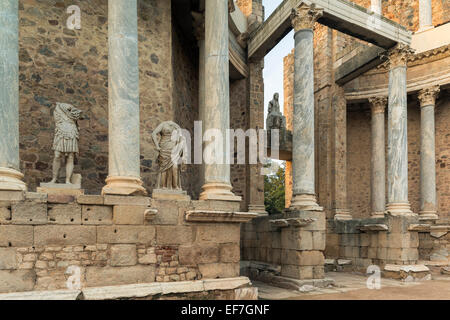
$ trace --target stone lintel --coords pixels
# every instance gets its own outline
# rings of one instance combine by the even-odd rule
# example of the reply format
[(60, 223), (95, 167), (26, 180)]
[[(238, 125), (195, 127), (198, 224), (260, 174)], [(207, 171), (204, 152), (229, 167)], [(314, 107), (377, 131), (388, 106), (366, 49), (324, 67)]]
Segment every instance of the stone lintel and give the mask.
[(226, 211), (204, 210), (193, 210), (189, 211), (186, 211), (185, 219), (189, 222), (216, 222), (239, 223), (245, 223), (259, 216), (257, 213), (240, 212)]

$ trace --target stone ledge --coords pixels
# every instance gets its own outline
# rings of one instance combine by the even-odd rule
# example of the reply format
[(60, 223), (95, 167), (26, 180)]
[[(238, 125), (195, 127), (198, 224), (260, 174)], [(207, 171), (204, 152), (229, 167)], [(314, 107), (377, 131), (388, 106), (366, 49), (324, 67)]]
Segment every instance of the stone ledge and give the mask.
[(383, 224), (366, 224), (368, 225), (363, 225), (359, 227), (359, 230), (362, 231), (388, 231), (389, 229), (387, 225)]
[(273, 227), (282, 228), (290, 226), (295, 227), (305, 227), (313, 223), (318, 220), (315, 218), (287, 218), (289, 219), (284, 219), (270, 220), (269, 222)]
[(0, 300), (77, 300), (80, 298), (81, 292), (80, 290), (58, 290), (54, 291), (42, 291), (20, 292), (12, 293), (0, 294)]
[(124, 285), (87, 288), (80, 290), (35, 291), (0, 294), (0, 300), (110, 300), (119, 299), (142, 298), (157, 295), (177, 294), (219, 290), (231, 290), (238, 289), (252, 285), (248, 277), (236, 277), (235, 278), (213, 279), (198, 280), (194, 281), (170, 282)]
[(187, 222), (217, 222), (240, 223), (245, 223), (259, 216), (257, 213), (237, 212), (225, 211), (203, 210), (191, 210), (186, 212), (185, 218)]

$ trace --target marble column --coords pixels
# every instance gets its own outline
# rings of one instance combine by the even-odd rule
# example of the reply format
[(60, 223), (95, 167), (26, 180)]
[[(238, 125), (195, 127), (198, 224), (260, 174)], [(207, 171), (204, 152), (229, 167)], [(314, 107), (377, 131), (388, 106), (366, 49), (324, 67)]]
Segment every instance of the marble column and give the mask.
[(107, 184), (102, 190), (102, 194), (133, 195), (143, 195), (147, 194), (140, 177), (140, 150), (139, 81), (138, 46), (137, 13), (137, 0), (109, 0), (108, 4), (109, 72), (109, 175), (106, 180)]
[(433, 27), (432, 18), (432, 0), (419, 0), (419, 30), (417, 31), (423, 31), (434, 28)]
[(323, 10), (317, 8), (313, 5), (310, 6), (302, 2), (298, 8), (292, 10), (291, 20), (295, 33), (294, 74), (294, 99), (293, 122), (293, 198), (291, 204), (292, 209), (319, 211), (324, 210), (317, 203), (315, 191), (315, 156), (314, 123), (315, 119), (314, 114), (315, 103), (314, 96), (314, 56), (313, 47), (314, 23), (323, 15)]
[(24, 175), (19, 171), (20, 166), (19, 155), (19, 21), (18, 0), (3, 0), (0, 6), (0, 190), (23, 191), (27, 189), (25, 184), (22, 180)]
[[(229, 69), (229, 55), (228, 2), (221, 0), (209, 0), (205, 2), (205, 96), (204, 111), (199, 111), (202, 116), (203, 128), (205, 132), (211, 132), (215, 131), (222, 136), (215, 135), (210, 141), (204, 141), (205, 153), (211, 152), (209, 160), (215, 159), (204, 164), (204, 179), (203, 191), (200, 195), (200, 200), (218, 200), (241, 201), (241, 197), (236, 196), (231, 192), (232, 188), (230, 180), (230, 156), (225, 150), (229, 145), (229, 138), (226, 133), (230, 126)], [(222, 143), (215, 143), (215, 139), (220, 139)], [(216, 146), (221, 145), (222, 151)]]
[(369, 98), (369, 102), (371, 106), (371, 217), (377, 218), (378, 217), (384, 217), (384, 214), (386, 206), (386, 177), (385, 168), (386, 164), (385, 157), (385, 111), (387, 103), (387, 97), (378, 96), (380, 97)]
[(420, 189), (421, 193), (420, 214), (420, 219), (429, 220), (433, 220), (438, 219), (437, 211), (436, 186), (435, 131), (435, 102), (440, 90), (440, 86), (434, 86), (420, 91), (418, 97), (420, 102), (421, 112), (421, 150), (420, 173)]
[(389, 76), (388, 130), (388, 202), (386, 210), (393, 215), (411, 215), (410, 204), (408, 200), (408, 150), (407, 127), (407, 58), (413, 52), (407, 45), (399, 44), (389, 51), (389, 58), (388, 62), (390, 71)]
[(371, 10), (376, 13), (382, 15), (382, 0), (371, 0)]

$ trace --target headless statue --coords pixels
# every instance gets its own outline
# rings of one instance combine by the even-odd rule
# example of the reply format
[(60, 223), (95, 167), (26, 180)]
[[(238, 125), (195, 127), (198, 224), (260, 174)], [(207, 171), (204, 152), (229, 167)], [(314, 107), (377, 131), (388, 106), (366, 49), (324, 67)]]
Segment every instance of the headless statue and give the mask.
[(280, 111), (279, 98), (279, 94), (275, 93), (272, 100), (269, 103), (268, 110), (268, 114), (266, 122), (266, 126), (268, 130), (271, 129), (285, 129), (286, 127), (286, 119), (282, 114)]

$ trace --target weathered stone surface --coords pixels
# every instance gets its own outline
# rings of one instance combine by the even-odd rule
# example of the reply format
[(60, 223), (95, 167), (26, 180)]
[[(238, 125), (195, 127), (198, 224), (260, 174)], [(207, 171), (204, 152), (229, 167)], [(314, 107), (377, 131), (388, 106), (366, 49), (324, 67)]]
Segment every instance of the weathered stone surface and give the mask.
[(135, 265), (137, 266), (123, 267), (86, 267), (86, 284), (88, 287), (92, 287), (110, 285), (135, 284), (144, 283), (151, 283), (155, 281), (155, 266), (149, 266)]
[(235, 300), (258, 300), (258, 288), (256, 287), (249, 287), (247, 288), (240, 288), (235, 290)]
[(128, 285), (112, 286), (93, 288), (83, 288), (83, 295), (84, 299), (89, 300), (110, 300), (124, 298), (141, 298), (151, 296), (162, 293), (161, 283), (152, 283), (150, 284), (134, 284)]
[(90, 205), (103, 205), (104, 203), (104, 197), (100, 195), (80, 195), (77, 197), (77, 201), (79, 204)]
[(292, 265), (307, 266), (315, 266), (324, 265), (324, 257), (322, 251), (308, 251), (286, 250), (282, 250), (282, 262), (286, 264)]
[(48, 214), (48, 218), (50, 223), (70, 225), (71, 224), (81, 225), (81, 206), (77, 204), (58, 204), (49, 206)]
[(82, 205), (82, 223), (86, 225), (111, 225), (113, 220), (113, 207), (104, 205)]
[(110, 265), (113, 266), (117, 267), (124, 266), (131, 266), (136, 265), (137, 261), (137, 256), (136, 245), (115, 245), (111, 246), (111, 258)]
[(0, 246), (7, 247), (25, 247), (33, 245), (33, 226), (26, 226), (4, 225), (0, 225)]
[(13, 270), (17, 268), (18, 264), (18, 262), (16, 256), (16, 250), (12, 248), (0, 248), (0, 270)]
[(224, 244), (220, 245), (220, 262), (221, 262), (228, 263), (226, 262), (236, 263), (240, 261), (240, 248), (239, 243), (227, 243), (229, 244)]
[(221, 243), (235, 242), (239, 242), (240, 238), (240, 224), (227, 224), (202, 224), (197, 226), (197, 236), (196, 241), (203, 241)]
[(47, 202), (49, 203), (60, 204), (65, 204), (70, 203), (75, 201), (75, 197), (71, 195), (55, 194), (50, 194), (49, 193)]
[(146, 206), (133, 206), (115, 205), (113, 211), (113, 220), (114, 224), (119, 225), (142, 225), (144, 222), (144, 214), (147, 208)]
[(34, 271), (30, 270), (0, 271), (0, 292), (3, 293), (16, 292), (29, 291), (33, 290), (35, 282), (36, 275)]
[(189, 246), (183, 245), (179, 247), (179, 263), (182, 265), (189, 265), (194, 266), (201, 263), (213, 263), (219, 261), (219, 248), (217, 245), (206, 244), (202, 245), (195, 245)]
[(172, 245), (187, 244), (192, 243), (194, 239), (194, 229), (190, 226), (156, 226), (156, 239), (158, 245)]
[(189, 205), (189, 201), (177, 201), (176, 203), (169, 201), (159, 201), (153, 200), (153, 206), (158, 208), (158, 213), (155, 218), (154, 223), (160, 225), (174, 225), (178, 224), (180, 212), (181, 208), (185, 208)]
[(20, 201), (24, 199), (25, 198), (24, 193), (23, 191), (16, 191), (0, 190), (0, 201)]
[(192, 292), (200, 292), (205, 290), (203, 281), (183, 281), (181, 282), (174, 282), (161, 284), (163, 294), (179, 293)]
[(18, 293), (0, 294), (0, 300), (16, 300), (21, 301), (25, 300), (38, 301), (48, 301), (55, 300), (59, 301), (64, 300), (78, 300), (82, 292), (78, 290), (56, 290), (54, 291), (37, 291)]
[[(69, 226), (55, 225), (53, 226), (36, 226), (34, 230), (34, 243), (36, 246), (55, 245), (91, 245), (97, 243), (97, 234), (95, 226)], [(104, 241), (99, 243), (105, 243)]]
[(245, 277), (235, 277), (237, 278), (223, 279), (206, 279), (203, 281), (205, 290), (209, 291), (210, 290), (229, 290), (236, 289), (240, 287), (246, 286), (250, 284), (250, 282), (249, 278)]
[(6, 207), (0, 207), (0, 223), (7, 223), (11, 222), (11, 212), (10, 208)]
[(19, 202), (12, 205), (12, 224), (30, 224), (32, 225), (45, 224), (48, 222), (47, 211), (47, 203), (42, 203), (31, 201), (22, 201), (24, 202)]
[(236, 277), (239, 275), (239, 263), (211, 263), (209, 264), (199, 264), (199, 270), (202, 276), (202, 279), (229, 278)]
[(104, 204), (107, 205), (135, 205), (150, 206), (151, 204), (151, 198), (147, 197), (141, 197), (125, 196), (109, 195), (105, 195), (104, 198)]
[(126, 244), (150, 244), (154, 241), (155, 237), (155, 226), (97, 226), (97, 239), (98, 243)]

